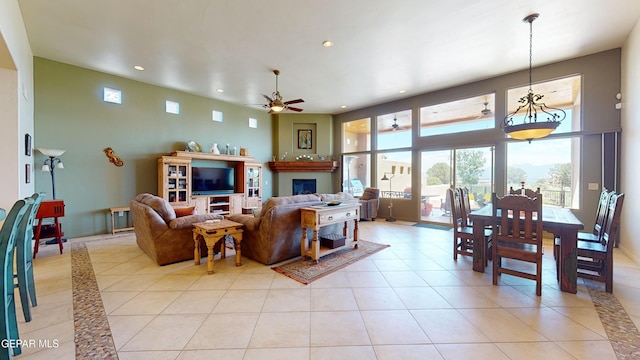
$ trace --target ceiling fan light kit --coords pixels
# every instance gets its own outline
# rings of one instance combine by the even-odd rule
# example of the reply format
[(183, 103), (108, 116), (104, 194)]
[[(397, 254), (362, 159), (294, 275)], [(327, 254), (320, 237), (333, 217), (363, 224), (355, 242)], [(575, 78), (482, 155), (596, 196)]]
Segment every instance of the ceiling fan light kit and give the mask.
[(277, 70), (272, 70), (276, 77), (276, 90), (273, 92), (272, 97), (263, 94), (263, 98), (267, 99), (268, 103), (262, 106), (269, 109), (269, 113), (277, 113), (281, 112), (285, 110), (289, 110), (299, 112), (303, 111), (303, 109), (289, 106), (289, 105), (304, 102), (304, 100), (300, 99), (286, 101), (282, 102), (282, 97), (279, 92), (278, 87), (278, 78), (280, 71), (276, 69)]
[[(543, 95), (535, 94), (532, 90), (532, 36), (533, 38), (532, 25), (533, 21), (539, 17), (538, 13), (528, 15), (523, 21), (529, 23), (530, 30), (529, 49), (529, 89), (527, 94), (519, 99), (520, 106), (514, 111), (508, 114), (504, 119), (501, 126), (505, 133), (514, 139), (521, 140), (527, 140), (530, 142), (534, 139), (544, 138), (552, 133), (566, 117), (565, 111), (561, 109), (548, 107), (545, 103), (541, 102)], [(518, 124), (514, 122), (514, 117), (522, 110), (523, 112), (522, 123)], [(546, 121), (542, 121), (538, 122), (538, 115), (544, 116), (545, 113), (547, 117)]]

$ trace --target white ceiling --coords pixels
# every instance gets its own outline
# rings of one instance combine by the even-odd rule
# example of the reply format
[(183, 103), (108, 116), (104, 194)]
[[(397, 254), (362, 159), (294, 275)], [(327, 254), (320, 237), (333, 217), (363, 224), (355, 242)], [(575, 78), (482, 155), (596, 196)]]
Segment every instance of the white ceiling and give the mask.
[[(304, 113), (339, 113), (528, 68), (529, 26), (521, 20), (530, 13), (540, 13), (540, 18), (533, 23), (533, 66), (540, 65), (620, 47), (640, 17), (640, 1), (634, 0), (387, 0), (121, 0), (99, 1), (75, 0), (18, 0), (34, 55), (119, 76), (237, 104), (264, 104), (263, 94), (270, 95), (275, 89), (274, 69), (280, 69), (279, 90), (284, 100), (302, 98)], [(326, 49), (320, 43), (329, 39), (336, 44)], [(145, 71), (134, 70), (133, 65), (144, 65)]]

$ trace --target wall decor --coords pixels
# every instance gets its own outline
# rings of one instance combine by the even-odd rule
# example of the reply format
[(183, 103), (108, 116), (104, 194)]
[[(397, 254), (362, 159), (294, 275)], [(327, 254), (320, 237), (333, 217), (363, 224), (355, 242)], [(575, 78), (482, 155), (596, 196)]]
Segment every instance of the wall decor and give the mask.
[(25, 164), (25, 183), (29, 184), (31, 181), (31, 165), (29, 164)]
[(111, 163), (113, 163), (115, 166), (120, 167), (124, 165), (124, 163), (122, 159), (116, 155), (111, 147), (108, 147), (103, 150)]
[(312, 139), (312, 130), (310, 129), (299, 129), (298, 132), (298, 149), (311, 149), (313, 148)]
[(31, 156), (32, 152), (32, 139), (31, 135), (27, 133), (26, 135), (25, 133), (25, 155), (27, 156)]

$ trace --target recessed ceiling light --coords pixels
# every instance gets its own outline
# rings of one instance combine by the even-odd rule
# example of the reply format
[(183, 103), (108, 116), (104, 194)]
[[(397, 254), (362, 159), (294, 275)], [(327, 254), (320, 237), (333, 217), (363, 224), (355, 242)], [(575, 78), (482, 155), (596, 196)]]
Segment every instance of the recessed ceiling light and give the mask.
[(135, 65), (134, 68), (135, 69), (139, 71), (143, 71), (144, 69), (144, 67), (139, 65)]
[(406, 93), (406, 90), (402, 89), (404, 90), (400, 90), (399, 93), (403, 94)]
[(326, 48), (331, 47), (333, 46), (333, 42), (329, 40), (326, 40), (322, 42), (322, 46)]
[(219, 88), (220, 89), (216, 89), (216, 92), (221, 93), (225, 92), (224, 91), (223, 89)]
[(348, 107), (346, 105), (343, 105), (339, 106), (343, 109)]

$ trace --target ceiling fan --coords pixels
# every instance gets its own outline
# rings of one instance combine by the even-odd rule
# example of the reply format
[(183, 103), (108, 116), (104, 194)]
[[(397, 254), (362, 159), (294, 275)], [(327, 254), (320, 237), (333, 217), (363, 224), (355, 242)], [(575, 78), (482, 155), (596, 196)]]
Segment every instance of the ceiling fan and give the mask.
[(394, 123), (392, 125), (392, 131), (394, 131), (398, 130), (399, 126), (397, 122), (397, 119), (394, 115), (394, 121), (393, 119)]
[(274, 93), (273, 91), (272, 97), (263, 94), (264, 98), (267, 99), (268, 103), (262, 106), (269, 109), (269, 113), (278, 113), (284, 110), (289, 110), (297, 112), (303, 111), (303, 109), (289, 106), (289, 105), (304, 102), (304, 99), (298, 99), (286, 101), (282, 102), (282, 97), (278, 90), (278, 76), (281, 72), (278, 70), (273, 70), (273, 72), (276, 76), (276, 89)]
[(487, 108), (488, 104), (488, 103), (486, 100), (484, 103), (484, 109), (480, 111), (482, 116), (487, 116), (492, 114), (492, 112), (491, 110)]

